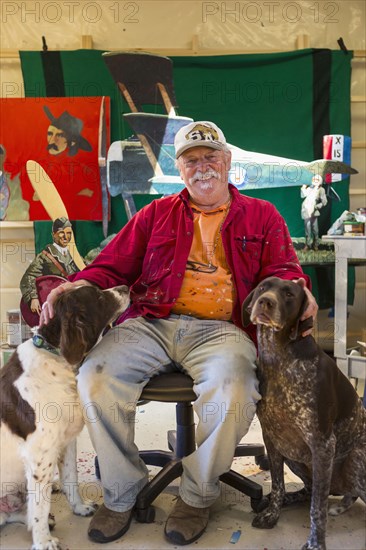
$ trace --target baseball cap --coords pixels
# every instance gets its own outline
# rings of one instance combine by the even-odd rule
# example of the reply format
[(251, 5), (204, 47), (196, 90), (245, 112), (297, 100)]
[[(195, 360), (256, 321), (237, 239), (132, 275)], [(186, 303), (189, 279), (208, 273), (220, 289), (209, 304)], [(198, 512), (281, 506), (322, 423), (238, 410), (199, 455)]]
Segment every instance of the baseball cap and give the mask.
[(204, 146), (219, 150), (225, 149), (226, 143), (226, 139), (221, 129), (213, 123), (208, 121), (196, 121), (182, 127), (176, 134), (174, 142), (176, 158), (178, 158), (182, 153), (191, 148), (199, 146)]

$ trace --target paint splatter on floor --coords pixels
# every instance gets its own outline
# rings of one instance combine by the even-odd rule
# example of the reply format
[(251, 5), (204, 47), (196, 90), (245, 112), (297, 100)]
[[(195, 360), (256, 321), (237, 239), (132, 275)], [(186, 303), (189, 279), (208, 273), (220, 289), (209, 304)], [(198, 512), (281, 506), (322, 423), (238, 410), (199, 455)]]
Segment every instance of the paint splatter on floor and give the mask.
[(78, 456), (77, 463), (77, 467), (79, 482), (90, 482), (96, 480), (94, 460), (96, 455), (95, 452), (85, 451), (79, 451)]

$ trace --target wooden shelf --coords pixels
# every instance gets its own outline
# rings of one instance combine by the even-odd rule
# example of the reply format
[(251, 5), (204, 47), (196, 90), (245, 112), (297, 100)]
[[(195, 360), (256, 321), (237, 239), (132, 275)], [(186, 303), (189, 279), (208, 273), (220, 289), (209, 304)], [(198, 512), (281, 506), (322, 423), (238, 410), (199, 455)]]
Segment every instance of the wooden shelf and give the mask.
[[(285, 51), (293, 51), (293, 49), (287, 50), (255, 50), (233, 49), (214, 49), (202, 48), (199, 43), (199, 39), (198, 35), (193, 35), (190, 48), (144, 48), (140, 47), (136, 48), (106, 48), (105, 51), (146, 52), (159, 55), (168, 56), (202, 56), (255, 54), (266, 53), (277, 53)], [(295, 50), (311, 48), (310, 40), (310, 36), (306, 34), (302, 34), (297, 37), (295, 43)], [(19, 50), (13, 49), (2, 49), (0, 52), (0, 59), (8, 59), (19, 60)], [(94, 49), (94, 44), (92, 35), (82, 35), (80, 40), (82, 49)], [(366, 50), (353, 50), (353, 58), (366, 58)], [(64, 51), (68, 50), (62, 48)]]

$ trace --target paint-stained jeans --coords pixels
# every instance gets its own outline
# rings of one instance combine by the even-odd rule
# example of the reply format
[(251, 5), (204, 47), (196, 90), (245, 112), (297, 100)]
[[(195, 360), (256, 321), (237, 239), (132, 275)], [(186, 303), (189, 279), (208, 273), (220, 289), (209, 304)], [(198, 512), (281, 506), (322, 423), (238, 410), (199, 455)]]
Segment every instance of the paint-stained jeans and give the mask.
[(152, 376), (177, 370), (189, 374), (194, 381), (194, 390), (197, 396), (193, 406), (199, 420), (196, 433), (197, 449), (183, 460), (183, 473), (180, 486), (180, 494), (185, 502), (196, 507), (210, 506), (219, 496), (219, 476), (230, 469), (236, 446), (247, 432), (254, 415), (257, 402), (260, 398), (255, 370), (256, 350), (254, 345), (244, 332), (227, 321), (203, 320), (183, 315), (172, 315), (164, 319), (131, 319), (109, 331), (87, 357), (79, 372), (78, 386), (90, 435), (98, 457), (106, 507), (116, 511), (126, 511), (133, 507), (137, 494), (147, 482), (148, 470), (138, 454), (134, 439), (136, 404), (144, 387)]

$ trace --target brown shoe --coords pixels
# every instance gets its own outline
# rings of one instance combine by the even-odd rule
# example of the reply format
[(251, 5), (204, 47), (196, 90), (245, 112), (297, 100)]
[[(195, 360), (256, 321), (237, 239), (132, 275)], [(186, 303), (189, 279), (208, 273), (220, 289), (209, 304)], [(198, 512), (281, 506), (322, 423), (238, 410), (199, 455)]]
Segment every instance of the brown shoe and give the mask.
[(89, 538), (94, 542), (101, 543), (107, 543), (116, 540), (126, 533), (130, 525), (133, 513), (133, 509), (123, 512), (118, 512), (110, 510), (103, 503), (93, 517), (89, 525), (88, 534)]
[(175, 544), (180, 545), (187, 545), (197, 540), (203, 533), (207, 527), (209, 516), (209, 507), (201, 508), (193, 507), (187, 504), (179, 497), (178, 498), (174, 507), (166, 522), (165, 529), (165, 534), (168, 539)]

